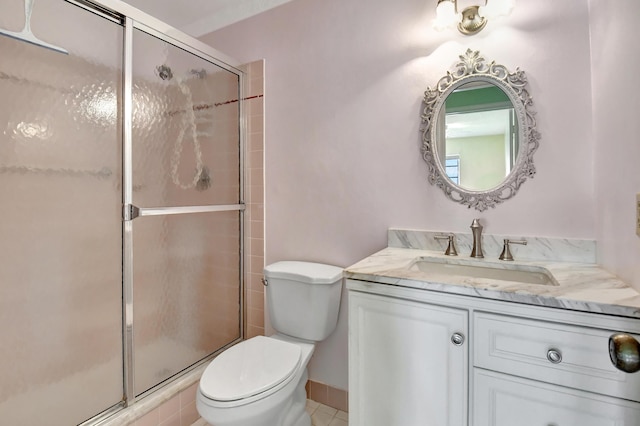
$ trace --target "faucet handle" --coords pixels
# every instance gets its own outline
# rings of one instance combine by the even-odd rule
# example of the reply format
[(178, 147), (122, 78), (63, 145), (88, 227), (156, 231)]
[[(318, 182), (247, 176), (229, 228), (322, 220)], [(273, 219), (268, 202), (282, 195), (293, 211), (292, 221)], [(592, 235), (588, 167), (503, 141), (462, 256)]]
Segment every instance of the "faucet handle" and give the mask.
[(499, 257), (499, 260), (509, 261), (513, 261), (514, 259), (510, 250), (510, 244), (514, 244), (527, 245), (527, 241), (523, 240), (514, 240), (504, 239), (504, 246), (502, 251)]
[(444, 254), (448, 256), (457, 256), (458, 254), (455, 245), (455, 235), (452, 233), (448, 235), (436, 236), (435, 235), (434, 239), (439, 240), (448, 240), (448, 244)]

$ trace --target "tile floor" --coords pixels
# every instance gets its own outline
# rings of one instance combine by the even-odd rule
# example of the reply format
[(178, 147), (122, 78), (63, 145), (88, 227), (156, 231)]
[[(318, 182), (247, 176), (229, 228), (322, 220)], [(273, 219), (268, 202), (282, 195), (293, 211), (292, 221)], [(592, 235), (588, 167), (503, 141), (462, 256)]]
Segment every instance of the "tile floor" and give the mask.
[(348, 426), (348, 413), (319, 403), (311, 400), (307, 400), (306, 411), (310, 414), (312, 422), (312, 426)]
[[(348, 426), (348, 413), (333, 408), (311, 400), (307, 400), (306, 411), (310, 414), (312, 422), (312, 426)], [(198, 421), (192, 424), (192, 426), (207, 426), (207, 424), (204, 420), (200, 419)]]

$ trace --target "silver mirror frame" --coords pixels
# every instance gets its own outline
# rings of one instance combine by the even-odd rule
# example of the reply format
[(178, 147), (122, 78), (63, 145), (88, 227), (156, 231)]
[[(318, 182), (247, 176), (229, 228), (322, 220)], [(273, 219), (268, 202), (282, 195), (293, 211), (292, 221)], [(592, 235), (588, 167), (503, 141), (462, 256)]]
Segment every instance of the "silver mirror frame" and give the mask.
[[(453, 70), (439, 80), (435, 88), (427, 88), (423, 99), (424, 107), (422, 115), (422, 155), (429, 168), (429, 182), (442, 189), (447, 197), (454, 201), (480, 211), (492, 208), (515, 195), (524, 181), (534, 176), (536, 171), (533, 162), (533, 155), (539, 146), (540, 134), (536, 129), (535, 113), (533, 109), (533, 101), (528, 90), (526, 74), (518, 68), (512, 73), (504, 66), (493, 62), (489, 63), (476, 51), (468, 49), (464, 55), (459, 56), (460, 61), (455, 64)], [(448, 95), (464, 84), (476, 81), (484, 81), (492, 84), (503, 90), (513, 104), (518, 124), (518, 138), (519, 150), (514, 167), (504, 180), (496, 187), (483, 191), (474, 191), (465, 189), (452, 182), (447, 176), (443, 166), (438, 159), (437, 122)]]

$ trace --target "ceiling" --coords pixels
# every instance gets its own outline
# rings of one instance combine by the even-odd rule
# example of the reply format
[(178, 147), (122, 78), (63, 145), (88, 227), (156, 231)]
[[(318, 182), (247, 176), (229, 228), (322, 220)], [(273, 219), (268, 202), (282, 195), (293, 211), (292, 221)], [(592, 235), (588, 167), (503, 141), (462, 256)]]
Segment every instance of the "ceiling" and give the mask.
[(195, 37), (199, 37), (210, 32), (258, 14), (292, 0), (184, 0), (180, 1), (170, 0), (122, 0), (125, 2), (153, 16), (182, 31)]

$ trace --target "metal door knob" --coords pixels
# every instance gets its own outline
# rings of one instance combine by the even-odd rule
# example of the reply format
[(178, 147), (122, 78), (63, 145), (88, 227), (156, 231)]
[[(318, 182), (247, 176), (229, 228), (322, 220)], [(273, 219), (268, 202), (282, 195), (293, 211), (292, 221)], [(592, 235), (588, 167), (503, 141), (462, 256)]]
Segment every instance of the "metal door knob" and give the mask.
[(634, 373), (640, 370), (640, 343), (631, 335), (624, 333), (617, 333), (610, 336), (609, 341), (609, 353), (611, 361), (616, 368), (627, 373)]
[(451, 341), (454, 345), (459, 346), (460, 346), (464, 343), (465, 339), (465, 337), (463, 334), (459, 333), (454, 333), (451, 337)]

